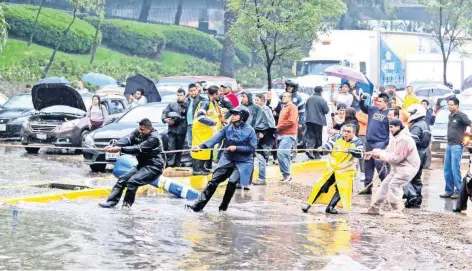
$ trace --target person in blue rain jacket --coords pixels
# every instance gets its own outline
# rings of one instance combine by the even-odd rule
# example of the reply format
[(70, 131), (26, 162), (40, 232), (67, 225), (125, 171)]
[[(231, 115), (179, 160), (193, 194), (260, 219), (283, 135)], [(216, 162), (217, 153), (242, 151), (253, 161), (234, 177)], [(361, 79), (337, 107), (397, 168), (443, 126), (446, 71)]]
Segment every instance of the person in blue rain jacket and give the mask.
[(254, 156), (257, 145), (257, 137), (255, 131), (250, 125), (246, 123), (250, 115), (249, 110), (244, 106), (238, 106), (237, 108), (230, 110), (231, 116), (231, 124), (225, 127), (216, 135), (199, 146), (193, 147), (192, 151), (197, 152), (201, 150), (212, 148), (224, 139), (223, 154), (219, 160), (216, 169), (214, 170), (212, 178), (207, 185), (205, 189), (193, 205), (186, 205), (186, 207), (191, 209), (196, 212), (201, 211), (209, 201), (215, 192), (219, 184), (229, 178), (223, 200), (219, 208), (220, 211), (226, 211), (239, 183), (244, 187), (248, 186), (254, 165)]

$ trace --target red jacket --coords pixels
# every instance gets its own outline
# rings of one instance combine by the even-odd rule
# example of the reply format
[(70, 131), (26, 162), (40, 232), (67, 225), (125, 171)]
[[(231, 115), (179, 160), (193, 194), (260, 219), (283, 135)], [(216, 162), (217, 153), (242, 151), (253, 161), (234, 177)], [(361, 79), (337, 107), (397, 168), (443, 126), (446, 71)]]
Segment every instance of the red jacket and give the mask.
[(290, 105), (284, 105), (280, 113), (279, 119), (277, 127), (278, 135), (286, 135), (297, 136), (298, 130), (298, 111), (297, 106), (293, 104), (288, 104)]
[(230, 101), (234, 108), (237, 108), (235, 107), (239, 106), (239, 100), (235, 94), (231, 93), (228, 94), (224, 96)]

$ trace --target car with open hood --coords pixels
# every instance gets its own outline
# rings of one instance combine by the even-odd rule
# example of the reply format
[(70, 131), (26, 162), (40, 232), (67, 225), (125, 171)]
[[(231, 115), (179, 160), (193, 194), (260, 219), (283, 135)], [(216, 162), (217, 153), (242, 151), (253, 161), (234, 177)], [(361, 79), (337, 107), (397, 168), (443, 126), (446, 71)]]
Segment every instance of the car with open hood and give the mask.
[[(77, 90), (73, 88), (69, 82), (63, 78), (47, 78), (40, 81), (33, 87), (32, 94), (32, 101), (34, 108), (37, 112), (31, 116), (22, 124), (21, 131), (21, 141), (28, 153), (38, 153), (40, 148), (36, 147), (27, 147), (32, 144), (46, 147), (52, 145), (56, 146), (73, 148), (82, 146), (86, 136), (89, 132), (88, 121), (86, 117), (87, 108), (90, 108), (93, 95), (89, 94), (80, 95)], [(125, 110), (128, 105), (123, 95), (107, 95), (101, 98), (101, 102), (105, 107), (109, 114), (118, 114)]]
[(83, 155), (85, 164), (89, 165), (92, 171), (96, 172), (105, 170), (107, 164), (114, 164), (119, 155), (115, 153), (106, 153), (101, 149), (112, 144), (121, 138), (129, 134), (138, 127), (138, 123), (144, 118), (149, 118), (153, 125), (154, 129), (158, 130), (163, 142), (164, 149), (167, 149), (167, 124), (163, 123), (161, 117), (163, 112), (167, 105), (166, 103), (150, 103), (133, 108), (124, 114), (114, 122), (92, 132), (85, 137), (84, 145), (83, 146), (87, 148), (96, 148), (94, 149), (88, 149), (83, 151)]
[(13, 97), (0, 107), (0, 138), (4, 139), (13, 140), (20, 140), (20, 132), (22, 123), (30, 116), (35, 112), (34, 107), (32, 101), (31, 95), (26, 93), (22, 93), (24, 94), (19, 94)]

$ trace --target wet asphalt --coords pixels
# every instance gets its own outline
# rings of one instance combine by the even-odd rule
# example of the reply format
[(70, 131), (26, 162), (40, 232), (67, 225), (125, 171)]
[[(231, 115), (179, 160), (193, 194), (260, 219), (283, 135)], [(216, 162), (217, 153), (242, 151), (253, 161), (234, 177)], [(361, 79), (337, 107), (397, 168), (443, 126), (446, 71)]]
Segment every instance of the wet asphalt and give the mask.
[[(42, 204), (22, 203), (15, 205), (0, 205), (0, 269), (126, 269), (131, 268), (164, 269), (266, 269), (365, 270), (375, 269), (379, 270), (410, 269), (435, 269), (441, 264), (447, 264), (447, 260), (438, 260), (436, 254), (422, 251), (420, 256), (405, 249), (392, 254), (400, 240), (380, 234), (376, 227), (358, 226), (348, 215), (328, 216), (324, 214), (324, 207), (316, 207), (308, 214), (303, 214), (300, 210), (301, 201), (273, 191), (271, 182), (268, 187), (252, 187), (251, 191), (237, 192), (227, 213), (219, 213), (218, 209), (224, 190), (219, 189), (204, 211), (196, 214), (183, 208), (187, 201), (162, 194), (151, 197), (139, 197), (131, 210), (119, 209), (106, 210), (96, 207), (99, 200), (83, 199)], [(0, 199), (49, 192), (52, 189), (26, 186), (30, 182), (63, 182), (94, 186), (111, 185), (115, 179), (110, 171), (103, 173), (91, 173), (88, 167), (82, 163), (82, 157), (69, 152), (42, 151), (37, 155), (29, 155), (21, 149), (0, 148), (0, 162), (2, 169), (0, 176)], [(435, 161), (431, 170), (424, 170), (424, 210), (454, 216), (451, 211), (456, 201), (440, 199), (439, 194), (443, 192), (444, 186), (441, 161)], [(309, 193), (311, 184), (315, 181), (319, 173), (293, 177), (298, 185), (306, 185), (304, 193)], [(368, 196), (358, 196), (353, 200), (366, 207), (370, 201)], [(465, 223), (470, 223), (471, 210), (463, 215)], [(362, 186), (358, 183), (354, 186), (358, 189)], [(304, 160), (303, 154), (297, 160)]]

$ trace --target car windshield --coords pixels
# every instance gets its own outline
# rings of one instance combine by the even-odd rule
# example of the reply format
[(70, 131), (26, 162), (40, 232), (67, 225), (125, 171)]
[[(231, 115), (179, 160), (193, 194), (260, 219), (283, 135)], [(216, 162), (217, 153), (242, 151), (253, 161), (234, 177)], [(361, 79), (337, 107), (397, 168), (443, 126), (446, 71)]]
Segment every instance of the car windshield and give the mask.
[(86, 113), (86, 112), (76, 108), (68, 106), (60, 105), (56, 105), (58, 106), (52, 106), (45, 108), (40, 111), (42, 113), (52, 114), (53, 113), (61, 113), (68, 114), (81, 115), (85, 115)]
[(8, 100), (3, 106), (3, 108), (8, 109), (32, 109), (34, 108), (31, 95), (20, 95), (12, 97), (10, 100)]
[(299, 75), (303, 76), (304, 75), (325, 75), (324, 70), (329, 67), (335, 65), (339, 65), (341, 61), (304, 61), (301, 65), (301, 70)]
[[(435, 124), (447, 124), (448, 122), (448, 118), (450, 114), (449, 110), (447, 109), (443, 109), (439, 111), (436, 116)], [(472, 107), (468, 107), (466, 108), (459, 108), (460, 111), (464, 113), (468, 116), (472, 116)]]
[(147, 118), (151, 120), (152, 123), (156, 124), (163, 124), (161, 118), (163, 111), (167, 105), (168, 104), (161, 104), (163, 105), (155, 106), (139, 106), (135, 108), (134, 108), (124, 115), (118, 122), (119, 123), (137, 123), (143, 119), (143, 118)]

